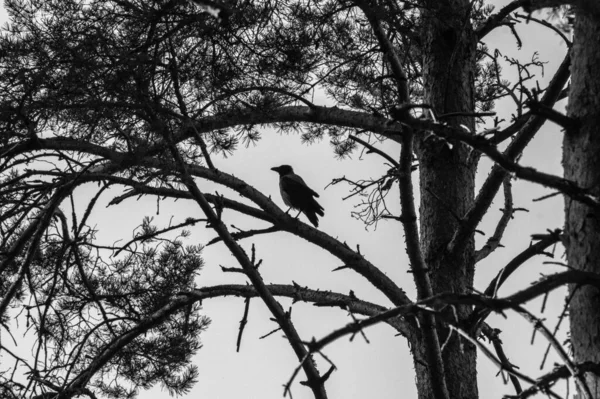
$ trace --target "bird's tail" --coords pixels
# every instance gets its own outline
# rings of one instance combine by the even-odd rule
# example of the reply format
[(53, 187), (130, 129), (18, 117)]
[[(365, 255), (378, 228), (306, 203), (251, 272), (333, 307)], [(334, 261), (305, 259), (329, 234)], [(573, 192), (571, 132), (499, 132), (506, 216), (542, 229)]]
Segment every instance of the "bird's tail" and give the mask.
[(318, 219), (317, 215), (324, 216), (324, 208), (313, 198), (309, 209), (302, 210), (307, 217), (310, 222), (316, 227), (318, 227)]
[(303, 211), (304, 213), (307, 217), (310, 222), (316, 227), (318, 227), (318, 219), (316, 213), (313, 211)]

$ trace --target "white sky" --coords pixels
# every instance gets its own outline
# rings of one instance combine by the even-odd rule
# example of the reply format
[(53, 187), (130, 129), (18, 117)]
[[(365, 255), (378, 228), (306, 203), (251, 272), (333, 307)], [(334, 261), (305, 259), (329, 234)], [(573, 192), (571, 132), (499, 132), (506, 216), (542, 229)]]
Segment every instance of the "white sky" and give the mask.
[[(284, 163), (292, 165), (311, 187), (321, 194), (320, 203), (325, 207), (325, 216), (320, 223), (320, 229), (352, 246), (359, 244), (364, 255), (414, 297), (414, 286), (408, 270), (401, 225), (397, 222), (381, 222), (376, 230), (366, 231), (362, 223), (351, 218), (350, 213), (355, 202), (341, 200), (348, 193), (342, 185), (322, 189), (335, 177), (377, 177), (387, 169), (375, 154), (341, 161), (336, 159), (327, 141), (310, 146), (302, 145), (297, 135), (280, 135), (267, 128), (258, 146), (239, 150), (229, 159), (215, 158), (216, 166), (241, 178), (256, 188), (273, 197), (283, 207), (278, 191), (277, 174), (269, 169)], [(235, 352), (238, 329), (244, 306), (243, 299), (226, 298), (203, 301), (204, 313), (212, 318), (212, 325), (202, 336), (203, 347), (195, 358), (200, 371), (200, 380), (189, 396), (211, 399), (256, 398), (281, 398), (285, 385), (298, 361), (280, 332), (264, 340), (257, 339), (275, 328), (266, 309), (258, 299), (253, 300), (240, 354)], [(326, 348), (325, 353), (339, 367), (326, 384), (329, 397), (346, 399), (416, 397), (412, 361), (405, 339), (396, 336), (392, 328), (382, 325), (366, 330), (370, 345), (358, 337), (351, 343), (343, 339)], [(298, 284), (347, 294), (352, 289), (359, 298), (388, 306), (389, 302), (362, 278), (349, 270), (330, 272), (341, 263), (327, 253), (290, 234), (279, 233), (254, 238), (241, 242), (248, 251), (252, 243), (256, 244), (258, 256), (264, 260), (260, 270), (266, 283)], [(514, 187), (515, 206), (528, 208), (530, 213), (519, 213), (509, 226), (502, 242), (505, 246), (478, 265), (474, 288), (481, 290), (509, 260), (528, 246), (530, 234), (562, 227), (562, 197), (535, 203), (531, 200), (550, 192), (532, 184), (516, 181)], [(179, 201), (173, 207), (162, 203), (160, 215), (156, 215), (156, 201), (151, 199), (133, 200), (111, 208), (97, 207), (89, 223), (97, 225), (99, 240), (108, 243), (131, 238), (131, 230), (141, 222), (143, 216), (154, 215), (156, 221), (167, 223), (173, 214), (174, 221), (203, 216), (195, 203)], [(532, 23), (519, 27), (525, 45), (518, 51), (508, 28), (499, 28), (486, 39), (491, 51), (498, 48), (506, 55), (528, 60), (534, 51), (539, 51), (540, 59), (548, 61), (545, 77), (538, 76), (542, 88), (551, 77), (564, 56), (566, 48), (556, 35)], [(534, 346), (530, 345), (532, 328), (514, 313), (506, 320), (493, 315), (489, 320), (491, 325), (503, 330), (502, 338), (507, 356), (521, 371), (534, 377), (540, 375), (539, 366), (546, 344), (539, 335)], [(298, 303), (293, 308), (293, 320), (303, 339), (317, 338), (352, 321), (344, 312)], [(550, 173), (561, 174), (561, 135), (555, 127), (547, 124), (528, 148), (522, 162)], [(236, 266), (234, 259), (221, 243), (204, 250), (206, 266), (197, 283), (199, 287), (227, 283), (246, 283), (242, 275), (221, 273), (219, 265)], [(490, 361), (480, 355), (478, 379), (481, 397), (499, 398), (514, 393), (512, 385), (505, 385)], [(557, 269), (541, 263), (547, 259), (537, 258), (519, 270), (501, 290), (500, 295), (506, 295)], [(499, 217), (503, 199), (500, 195), (480, 229), (490, 235)], [(550, 295), (545, 315), (549, 327), (554, 328), (552, 315), (562, 309), (563, 293)], [(197, 226), (189, 243), (204, 243), (214, 236), (214, 231)], [(250, 226), (247, 219), (226, 210), (224, 216), (228, 223), (244, 228)], [(296, 383), (293, 389), (294, 398), (312, 398), (311, 390)], [(156, 388), (139, 395), (147, 399), (168, 398), (167, 392)], [(390, 141), (378, 146), (396, 159), (400, 148)], [(509, 120), (512, 104), (505, 102), (496, 107), (499, 114)], [(478, 180), (480, 185), (489, 171), (490, 163), (483, 161), (480, 166)], [(91, 190), (88, 186), (80, 191), (82, 208)], [(389, 197), (391, 206), (399, 194), (395, 185)], [(199, 188), (214, 193), (215, 185), (202, 183)], [(539, 315), (540, 305), (537, 301), (529, 307)], [(328, 364), (318, 360), (322, 373), (328, 369)], [(550, 370), (556, 358), (550, 358), (545, 370)], [(282, 303), (286, 309), (291, 302), (283, 298)], [(104, 194), (104, 205), (113, 197)], [(218, 192), (228, 195), (228, 190), (218, 188)]]

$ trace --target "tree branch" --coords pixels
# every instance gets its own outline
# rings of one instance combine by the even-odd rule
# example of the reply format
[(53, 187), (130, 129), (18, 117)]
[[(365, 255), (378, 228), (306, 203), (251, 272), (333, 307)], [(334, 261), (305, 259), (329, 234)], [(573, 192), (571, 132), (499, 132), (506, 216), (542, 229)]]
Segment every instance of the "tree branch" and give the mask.
[[(273, 226), (268, 228), (262, 229), (256, 229), (245, 231), (241, 231), (231, 234), (235, 240), (239, 240), (251, 237), (258, 235), (270, 233), (280, 231), (279, 227)], [(206, 246), (210, 246), (223, 240), (219, 237), (216, 237), (207, 243)]]
[[(212, 228), (216, 231), (242, 268), (250, 281), (284, 333), (289, 343), (299, 360), (304, 359), (308, 354), (292, 321), (289, 313), (285, 312), (279, 303), (269, 291), (257, 269), (246, 253), (237, 243), (231, 235), (225, 225), (212, 208), (193, 180), (188, 167), (183, 160), (171, 138), (167, 136), (171, 153), (181, 173), (182, 180), (208, 219)], [(303, 362), (303, 368), (307, 378), (308, 384), (316, 399), (326, 399), (327, 395), (323, 380), (313, 361)]]
[[(274, 219), (275, 225), (283, 230), (296, 235), (324, 249), (340, 259), (350, 268), (363, 276), (376, 287), (396, 305), (405, 304), (411, 302), (404, 291), (396, 285), (393, 281), (361, 255), (344, 244), (323, 232), (304, 223), (285, 213), (266, 196), (245, 182), (233, 176), (221, 171), (213, 171), (201, 166), (193, 165), (188, 168), (191, 174), (223, 185), (237, 192), (255, 203)], [(160, 165), (157, 160), (144, 158), (142, 165), (162, 168), (165, 171), (165, 165)]]
[(398, 104), (396, 105), (408, 104), (410, 101), (408, 86), (408, 79), (401, 62), (397, 49), (389, 39), (387, 34), (376, 15), (369, 4), (364, 1), (356, 1), (358, 7), (362, 10), (366, 17), (379, 44), (381, 50), (387, 58), (390, 64), (391, 69), (394, 76), (394, 80), (397, 84)]
[(475, 32), (479, 42), (488, 34), (496, 28), (503, 25), (508, 24), (505, 21), (506, 17), (508, 17), (510, 13), (516, 10), (529, 2), (531, 0), (517, 0), (510, 3), (504, 7), (497, 13), (490, 16), (487, 21), (482, 24)]
[[(524, 390), (519, 395), (513, 396), (508, 396), (509, 399), (525, 399), (533, 396), (540, 392), (544, 392), (560, 379), (566, 379), (572, 376), (566, 365), (556, 367), (556, 368), (544, 376), (538, 378), (535, 384)], [(581, 373), (590, 372), (600, 377), (600, 364), (592, 362), (583, 362), (585, 363), (575, 364), (575, 366)]]
[[(593, 208), (600, 207), (600, 199), (590, 194), (590, 190), (579, 186), (575, 183), (562, 177), (538, 171), (531, 167), (521, 166), (514, 160), (520, 154), (515, 154), (515, 151), (511, 151), (513, 144), (522, 138), (521, 133), (509, 146), (506, 152), (502, 153), (486, 139), (480, 135), (471, 135), (459, 129), (439, 124), (431, 121), (411, 118), (404, 123), (435, 134), (446, 139), (452, 139), (460, 141), (483, 153), (496, 163), (489, 177), (488, 182), (494, 176), (493, 196), (485, 203), (487, 207), (482, 212), (481, 218), (489, 207), (503, 180), (509, 173), (513, 173), (515, 177), (553, 188), (566, 195)], [(466, 217), (468, 223), (469, 216), (477, 209), (479, 201), (477, 201)], [(456, 243), (458, 231), (448, 247), (450, 251)], [(480, 199), (484, 188), (492, 189), (484, 184), (477, 199)], [(463, 229), (464, 221), (459, 228), (460, 233)], [(498, 176), (494, 175), (497, 170)], [(469, 232), (465, 232), (468, 237)]]
[[(314, 306), (323, 307), (338, 307), (353, 313), (370, 316), (373, 316), (388, 310), (387, 308), (368, 302), (357, 299), (355, 296), (342, 294), (329, 291), (315, 290), (295, 285), (270, 284), (265, 287), (275, 296), (288, 297), (297, 302), (313, 303)], [(181, 293), (199, 300), (229, 296), (234, 296), (246, 298), (258, 297), (258, 292), (254, 287), (247, 285), (218, 285), (216, 286), (204, 287), (193, 291)], [(408, 323), (400, 318), (390, 318), (388, 321), (390, 325), (405, 336), (408, 331)]]
[(510, 181), (510, 176), (507, 176), (503, 184), (504, 186), (504, 208), (502, 211), (502, 215), (497, 225), (493, 235), (489, 238), (483, 248), (475, 252), (475, 261), (476, 263), (487, 257), (501, 245), (500, 241), (501, 241), (505, 230), (510, 220), (513, 216), (514, 211), (513, 206), (512, 189), (512, 185)]
[[(260, 206), (262, 211), (252, 207), (229, 200), (224, 199), (225, 203), (233, 209), (272, 223), (283, 230), (303, 238), (321, 247), (344, 262), (347, 266), (363, 276), (382, 292), (396, 306), (412, 302), (401, 288), (400, 288), (388, 277), (360, 254), (352, 250), (348, 246), (323, 232), (308, 225), (285, 213), (267, 197), (245, 182), (224, 172), (212, 170), (198, 165), (191, 165), (188, 169), (192, 175), (212, 181), (230, 188)], [(88, 181), (109, 180), (123, 184), (131, 184), (130, 180), (110, 175), (123, 170), (125, 164), (133, 162), (132, 157), (97, 146), (87, 146), (91, 150), (96, 150), (107, 155), (108, 159), (116, 159), (100, 166), (92, 173), (87, 173), (79, 178), (80, 184)], [(135, 158), (135, 165), (151, 168), (156, 168), (166, 173), (175, 173), (174, 166), (154, 157)], [(184, 197), (183, 193), (176, 190), (163, 188), (149, 188), (144, 185), (140, 184), (135, 186), (136, 190), (165, 196)], [(207, 201), (212, 198), (210, 194), (204, 194)], [(214, 204), (221, 200), (220, 197), (214, 197)]]
[(565, 129), (567, 133), (574, 134), (579, 127), (579, 121), (575, 119), (563, 114), (558, 111), (554, 110), (552, 107), (546, 106), (535, 101), (531, 101), (527, 103), (527, 104), (530, 109), (532, 114), (541, 116)]
[[(473, 231), (474, 231), (489, 208), (501, 185), (508, 172), (503, 165), (496, 164), (480, 190), (478, 195), (472, 208), (468, 211), (450, 243), (447, 250), (451, 251), (460, 252), (468, 240)], [(514, 161), (521, 154), (523, 150), (539, 130), (545, 121), (544, 117), (532, 115), (525, 124), (503, 154), (508, 161)], [(568, 53), (548, 86), (541, 101), (546, 106), (553, 106), (557, 100), (560, 94), (562, 89), (569, 79), (570, 56)], [(531, 173), (531, 168), (530, 170), (525, 173)], [(555, 180), (554, 183), (561, 183)], [(546, 180), (547, 175), (543, 177)]]
[[(197, 119), (198, 120), (184, 122), (181, 130), (172, 139), (177, 143), (193, 137), (198, 134), (245, 125), (255, 125), (294, 122), (316, 123), (370, 131), (399, 142), (404, 129), (401, 124), (381, 116), (376, 116), (372, 114), (333, 107), (316, 106), (311, 107), (303, 106), (287, 106), (263, 111), (255, 110), (238, 110)], [(29, 152), (43, 149), (82, 152), (87, 152), (118, 163), (128, 155), (99, 145), (76, 139), (61, 137), (55, 138), (39, 138), (34, 149), (28, 140), (17, 144), (8, 144), (0, 147), (0, 157), (8, 159)], [(164, 152), (165, 144), (161, 142), (147, 149), (145, 156), (155, 156)]]
[[(106, 174), (96, 174), (91, 177), (95, 180), (105, 180), (132, 187), (132, 190), (120, 196), (114, 198), (110, 201), (109, 205), (117, 204), (128, 198), (141, 195), (152, 195), (173, 198), (192, 199), (191, 194), (186, 191), (163, 187), (157, 187), (149, 186), (131, 179), (124, 178), (117, 176)], [(265, 212), (260, 209), (232, 200), (222, 196), (218, 196), (206, 193), (205, 196), (207, 201), (215, 205), (218, 203), (225, 208), (231, 209), (243, 214), (268, 222), (273, 223), (274, 219)]]
[(375, 153), (379, 155), (388, 161), (393, 167), (398, 168), (399, 168), (399, 164), (390, 156), (383, 151), (375, 147), (369, 143), (353, 135), (349, 135), (348, 138), (354, 141), (359, 143), (369, 150), (369, 152)]
[[(527, 261), (533, 257), (544, 253), (544, 250), (560, 241), (561, 230), (555, 230), (533, 245), (531, 245), (514, 258), (504, 267), (500, 271), (490, 283), (484, 292), (484, 295), (490, 297), (496, 297), (499, 289), (506, 280), (521, 266)], [(476, 307), (469, 318), (468, 324), (476, 328), (484, 321), (491, 312), (490, 310), (482, 307)]]
[(492, 344), (499, 360), (502, 362), (502, 367), (506, 369), (509, 374), (509, 378), (514, 387), (517, 393), (522, 393), (522, 388), (519, 380), (512, 372), (515, 368), (511, 362), (508, 359), (506, 355), (502, 346), (502, 342), (499, 337), (501, 331), (498, 329), (494, 329), (489, 326), (484, 322), (481, 331), (488, 339)]

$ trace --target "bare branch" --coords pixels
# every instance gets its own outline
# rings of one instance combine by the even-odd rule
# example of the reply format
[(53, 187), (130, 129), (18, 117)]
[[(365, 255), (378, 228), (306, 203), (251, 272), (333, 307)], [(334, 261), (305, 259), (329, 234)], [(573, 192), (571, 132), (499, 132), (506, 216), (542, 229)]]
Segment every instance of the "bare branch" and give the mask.
[[(295, 285), (268, 284), (267, 287), (274, 296), (279, 296), (291, 298), (296, 302), (307, 302), (319, 307), (338, 307), (354, 313), (370, 316), (378, 314), (387, 310), (387, 309), (381, 306), (357, 299), (355, 296), (349, 296), (329, 291), (315, 290)], [(250, 297), (257, 297), (258, 293), (254, 287), (247, 285), (219, 285), (217, 286), (205, 287), (189, 292), (181, 293), (185, 295), (196, 298), (198, 300), (227, 296)], [(408, 332), (408, 323), (399, 318), (388, 319), (389, 324), (404, 335)]]
[[(235, 240), (239, 240), (255, 236), (257, 235), (266, 234), (279, 231), (282, 229), (274, 226), (264, 229), (260, 229), (244, 231), (237, 232), (231, 234)], [(219, 237), (216, 237), (207, 243), (206, 246), (210, 246), (223, 240)]]
[(513, 216), (514, 209), (513, 208), (512, 189), (512, 185), (510, 181), (510, 176), (505, 178), (504, 185), (504, 209), (502, 209), (502, 215), (497, 225), (493, 235), (489, 238), (483, 248), (475, 252), (475, 261), (476, 263), (487, 257), (501, 245), (501, 240), (505, 230), (510, 220)]
[(528, 22), (531, 21), (535, 22), (545, 27), (551, 29), (555, 33), (561, 37), (567, 46), (567, 47), (571, 49), (572, 43), (561, 30), (550, 23), (541, 19), (535, 18), (530, 15), (523, 15), (516, 12), (515, 17), (522, 19)]
[[(497, 275), (490, 283), (484, 292), (484, 296), (496, 297), (499, 289), (506, 280), (521, 266), (528, 260), (537, 255), (544, 254), (544, 250), (560, 241), (561, 234), (561, 230), (556, 230), (543, 237), (535, 245), (531, 245), (510, 261)], [(476, 328), (492, 311), (483, 307), (476, 307), (469, 318), (470, 320), (468, 323)]]
[[(492, 171), (481, 188), (473, 206), (464, 218), (464, 222), (460, 225), (448, 247), (450, 251), (460, 252), (472, 233), (477, 227), (486, 212), (487, 212), (503, 181), (508, 172), (502, 165), (497, 164), (492, 169)], [(539, 130), (545, 121), (545, 118), (538, 116), (531, 116), (524, 125), (503, 154), (508, 160), (513, 161), (521, 154), (523, 150)], [(556, 101), (562, 90), (569, 78), (570, 55), (568, 53), (552, 79), (542, 98), (541, 103), (547, 106), (552, 106)], [(556, 179), (554, 182), (560, 184)], [(545, 181), (547, 176), (543, 176)], [(532, 173), (530, 169), (528, 173)]]
[[(179, 168), (183, 182), (209, 220), (211, 226), (223, 240), (225, 244), (244, 270), (246, 275), (257, 290), (261, 298), (285, 334), (292, 349), (298, 358), (303, 359), (308, 355), (294, 326), (289, 315), (283, 309), (267, 288), (261, 276), (245, 252), (237, 243), (231, 235), (225, 225), (212, 208), (194, 181), (188, 168), (171, 139), (167, 137), (170, 142), (170, 150)], [(308, 384), (316, 399), (326, 399), (327, 395), (319, 372), (314, 363), (310, 361), (303, 364), (303, 368), (308, 380)]]
[(566, 352), (554, 336), (541, 320), (533, 315), (533, 314), (523, 307), (517, 306), (514, 310), (525, 318), (534, 326), (535, 330), (540, 331), (557, 353), (565, 365), (576, 382), (585, 399), (592, 399), (594, 398), (586, 381), (583, 376), (573, 363)]
[[(175, 198), (192, 199), (190, 192), (164, 187), (155, 187), (146, 185), (133, 180), (107, 174), (95, 174), (91, 176), (86, 176), (86, 178), (96, 180), (106, 180), (132, 187), (132, 189), (126, 193), (111, 200), (108, 205), (117, 204), (128, 198), (141, 195), (152, 195), (171, 198)], [(224, 208), (228, 208), (263, 221), (273, 222), (273, 218), (263, 211), (259, 209), (227, 198), (222, 196), (218, 196), (206, 193), (205, 196), (208, 202), (215, 204), (220, 203)]]
[[(560, 379), (566, 379), (571, 377), (571, 373), (567, 366), (563, 365), (555, 368), (554, 370), (543, 376), (537, 379), (536, 383), (519, 394), (515, 396), (509, 396), (506, 398), (515, 399), (523, 399), (531, 397), (541, 392), (544, 392), (557, 382)], [(600, 364), (591, 362), (583, 362), (585, 363), (575, 364), (575, 367), (583, 373), (588, 372), (592, 373), (600, 377)]]
[[(531, 167), (522, 166), (513, 160), (519, 155), (510, 156), (512, 147), (520, 138), (515, 139), (505, 153), (501, 153), (486, 139), (479, 135), (472, 135), (458, 129), (425, 120), (412, 119), (406, 123), (433, 133), (441, 137), (454, 139), (469, 145), (474, 149), (486, 155), (496, 163), (488, 180), (489, 181), (492, 177), (504, 179), (510, 171), (516, 177), (552, 188), (578, 201), (595, 208), (600, 207), (600, 199), (593, 196), (588, 188), (579, 187), (576, 183), (559, 176), (553, 175), (538, 171)], [(464, 222), (453, 240), (448, 246), (451, 251), (455, 245), (459, 232), (464, 232), (463, 240), (468, 234)], [(469, 216), (473, 214), (474, 210), (478, 210), (477, 201), (467, 216), (466, 226), (469, 222)], [(487, 210), (493, 199), (485, 197)], [(494, 197), (499, 187), (494, 179)], [(489, 187), (484, 184), (479, 198), (483, 198), (481, 193), (487, 193), (483, 189)]]
[(351, 135), (350, 134), (348, 138), (354, 141), (359, 143), (369, 150), (369, 152), (375, 153), (381, 156), (389, 162), (393, 167), (398, 168), (399, 168), (399, 164), (390, 156), (381, 150), (377, 148), (365, 141), (355, 136)]
[(497, 13), (490, 16), (486, 22), (476, 30), (476, 32), (479, 42), (488, 34), (496, 28), (500, 26), (510, 24), (506, 20), (510, 13), (516, 10), (529, 2), (529, 0), (515, 0), (504, 7)]
[(522, 393), (522, 388), (519, 380), (512, 372), (514, 368), (513, 364), (509, 361), (506, 355), (502, 346), (502, 342), (499, 337), (501, 331), (497, 329), (493, 329), (484, 322), (482, 326), (482, 331), (485, 336), (489, 339), (493, 346), (498, 358), (502, 364), (502, 367), (508, 371), (511, 382), (515, 388), (516, 393)]
[(244, 311), (243, 316), (240, 322), (239, 331), (236, 346), (236, 351), (238, 352), (240, 351), (241, 343), (243, 332), (247, 323), (250, 304), (250, 297), (247, 297), (245, 301)]
[(572, 134), (576, 134), (576, 132), (579, 127), (579, 121), (573, 118), (567, 116), (557, 111), (552, 108), (539, 103), (535, 101), (531, 101), (527, 103), (527, 104), (530, 109), (532, 114), (542, 116), (546, 118), (546, 119), (555, 123), (564, 129), (567, 133)]

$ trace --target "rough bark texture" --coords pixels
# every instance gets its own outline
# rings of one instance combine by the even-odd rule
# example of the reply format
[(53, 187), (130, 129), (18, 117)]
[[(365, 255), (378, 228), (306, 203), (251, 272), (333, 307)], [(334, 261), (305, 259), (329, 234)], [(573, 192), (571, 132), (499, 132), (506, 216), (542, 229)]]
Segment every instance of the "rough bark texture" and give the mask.
[[(600, 45), (600, 21), (592, 18), (588, 13), (577, 11), (576, 16), (574, 45), (571, 71), (572, 75), (568, 115), (581, 121), (580, 129), (565, 135), (564, 144), (563, 164), (566, 178), (576, 182), (579, 186), (591, 188), (595, 196), (600, 196)], [(600, 273), (600, 212), (594, 211), (587, 206), (565, 198), (565, 241), (569, 266), (579, 270)], [(596, 288), (571, 286), (570, 291), (576, 290), (570, 305), (571, 341), (576, 362), (591, 361), (600, 363), (600, 293)], [(586, 379), (589, 387), (595, 398), (600, 397), (600, 378), (588, 373)]]
[[(448, 254), (446, 248), (459, 224), (457, 217), (463, 217), (472, 205), (474, 196), (475, 166), (469, 162), (469, 149), (463, 145), (456, 145), (431, 136), (419, 142), (417, 148), (420, 176), (420, 228), (424, 257), (428, 268), (434, 294), (444, 292), (468, 292), (473, 282), (474, 269), (473, 258), (474, 247), (472, 239), (458, 254)], [(432, 105), (437, 116), (455, 112), (474, 112), (474, 76), (476, 41), (469, 20), (470, 1), (464, 0), (447, 0), (428, 3), (429, 11), (424, 13), (423, 27), (424, 47), (423, 71), (425, 86), (425, 102)], [(446, 380), (450, 398), (477, 398), (476, 365), (476, 349), (453, 335), (444, 349), (443, 356)], [(420, 398), (432, 398), (430, 386), (437, 382), (428, 380), (424, 365), (415, 362)], [(474, 132), (474, 119), (467, 117), (452, 117), (444, 120), (454, 126), (464, 126)], [(449, 331), (438, 327), (440, 341), (446, 341)], [(464, 319), (468, 313), (466, 307), (456, 311), (460, 319)], [(417, 355), (423, 348), (417, 348)]]

